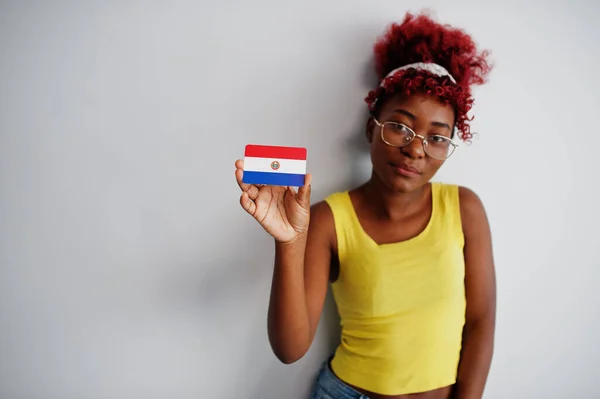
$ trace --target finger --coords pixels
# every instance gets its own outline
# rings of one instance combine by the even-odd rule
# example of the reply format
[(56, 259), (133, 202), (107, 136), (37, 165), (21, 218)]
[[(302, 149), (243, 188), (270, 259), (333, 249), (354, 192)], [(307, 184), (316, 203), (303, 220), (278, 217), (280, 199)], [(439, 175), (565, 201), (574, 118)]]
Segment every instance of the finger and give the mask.
[(241, 169), (236, 169), (235, 173), (236, 177), (236, 180), (241, 190), (248, 193), (249, 197), (249, 198), (253, 200), (257, 198), (259, 192), (259, 188), (257, 186), (250, 184), (243, 183), (243, 170)]
[(303, 186), (299, 187), (298, 193), (298, 197), (302, 204), (307, 205), (310, 203), (311, 184), (312, 180), (312, 176), (309, 172), (305, 176), (305, 181)]
[(307, 173), (305, 176), (305, 186), (308, 186), (310, 188), (312, 181), (312, 175), (311, 173)]
[(238, 184), (242, 191), (246, 191), (250, 188), (250, 184), (243, 183), (243, 170), (241, 169), (237, 169), (236, 168), (235, 173), (236, 180)]
[(256, 206), (254, 202), (249, 197), (247, 192), (243, 192), (240, 198), (240, 203), (243, 209), (248, 213), (253, 216), (256, 210)]

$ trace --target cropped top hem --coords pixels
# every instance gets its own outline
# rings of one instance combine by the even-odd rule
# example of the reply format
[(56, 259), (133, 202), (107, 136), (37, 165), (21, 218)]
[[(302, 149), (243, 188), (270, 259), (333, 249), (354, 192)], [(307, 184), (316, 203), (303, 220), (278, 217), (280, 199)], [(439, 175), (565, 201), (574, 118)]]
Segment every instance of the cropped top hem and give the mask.
[(430, 381), (426, 384), (416, 384), (404, 383), (400, 385), (396, 384), (393, 376), (390, 376), (389, 383), (373, 383), (373, 376), (368, 373), (364, 374), (364, 370), (345, 367), (337, 368), (337, 358), (335, 355), (331, 362), (331, 368), (334, 374), (342, 381), (358, 388), (381, 395), (398, 395), (415, 394), (427, 392), (451, 386), (456, 383), (456, 376), (452, 377), (451, 376)]

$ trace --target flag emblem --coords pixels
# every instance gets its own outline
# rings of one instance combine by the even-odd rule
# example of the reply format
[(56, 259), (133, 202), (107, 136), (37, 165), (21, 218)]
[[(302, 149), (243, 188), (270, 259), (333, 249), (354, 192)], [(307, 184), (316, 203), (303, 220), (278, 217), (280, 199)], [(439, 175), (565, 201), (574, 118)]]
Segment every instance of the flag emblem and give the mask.
[(307, 149), (298, 147), (256, 145), (250, 144), (245, 147), (244, 162), (244, 169), (242, 181), (248, 184), (258, 184), (282, 186), (291, 186), (298, 187), (303, 186), (306, 173)]

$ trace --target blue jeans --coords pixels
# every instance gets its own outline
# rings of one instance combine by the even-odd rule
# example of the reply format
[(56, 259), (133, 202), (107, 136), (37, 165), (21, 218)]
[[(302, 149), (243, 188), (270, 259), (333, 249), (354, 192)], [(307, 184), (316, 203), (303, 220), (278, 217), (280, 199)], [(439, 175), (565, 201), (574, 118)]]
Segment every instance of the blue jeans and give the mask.
[(310, 396), (310, 399), (369, 399), (369, 398), (343, 382), (334, 374), (330, 367), (329, 363), (331, 358), (328, 358), (322, 365)]

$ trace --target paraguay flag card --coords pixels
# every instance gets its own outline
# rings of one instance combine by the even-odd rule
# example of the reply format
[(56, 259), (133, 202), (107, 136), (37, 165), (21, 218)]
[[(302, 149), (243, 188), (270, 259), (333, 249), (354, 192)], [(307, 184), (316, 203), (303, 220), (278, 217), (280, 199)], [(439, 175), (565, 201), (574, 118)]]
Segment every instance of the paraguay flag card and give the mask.
[(249, 184), (258, 184), (282, 186), (290, 186), (299, 187), (304, 185), (306, 172), (307, 152), (306, 148), (281, 146), (271, 146), (250, 144), (245, 147), (244, 162), (243, 182)]

